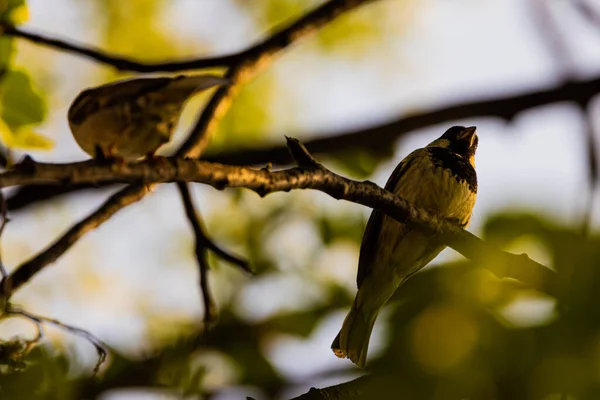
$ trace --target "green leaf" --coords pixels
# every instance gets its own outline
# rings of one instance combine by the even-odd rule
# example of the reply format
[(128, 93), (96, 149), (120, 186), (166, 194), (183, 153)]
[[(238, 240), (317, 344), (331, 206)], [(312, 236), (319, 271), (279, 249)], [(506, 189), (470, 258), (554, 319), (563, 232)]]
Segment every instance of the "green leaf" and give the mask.
[(0, 139), (5, 146), (11, 148), (17, 148), (27, 150), (51, 150), (54, 146), (54, 142), (50, 139), (40, 134), (25, 126), (17, 129), (18, 130), (12, 130), (5, 122), (0, 119)]
[(12, 58), (14, 47), (14, 40), (11, 38), (0, 38), (0, 73), (5, 70), (6, 70)]
[(26, 72), (18, 70), (12, 70), (6, 72), (2, 79), (0, 86), (0, 103), (2, 108), (1, 117), (12, 130), (16, 130), (22, 126), (38, 124), (44, 121), (47, 111), (45, 101), (38, 91), (33, 88), (31, 80)]
[(0, 21), (7, 22), (15, 25), (24, 23), (29, 18), (29, 14), (27, 5), (25, 4), (25, 0), (0, 0)]
[(346, 150), (332, 153), (329, 156), (334, 159), (338, 166), (344, 169), (344, 172), (352, 174), (356, 179), (364, 179), (369, 177), (373, 174), (375, 170), (382, 162), (386, 161), (393, 156), (393, 150), (390, 145), (389, 149), (374, 148), (370, 148)]

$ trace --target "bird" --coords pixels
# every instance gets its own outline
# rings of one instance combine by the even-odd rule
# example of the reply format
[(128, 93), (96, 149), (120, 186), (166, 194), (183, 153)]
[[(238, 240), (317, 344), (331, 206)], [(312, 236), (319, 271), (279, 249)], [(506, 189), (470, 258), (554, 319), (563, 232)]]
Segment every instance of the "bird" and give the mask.
[(171, 77), (149, 77), (126, 79), (83, 90), (75, 98), (69, 108), (67, 116), (71, 131), (76, 142), (91, 157), (101, 159), (137, 160), (145, 156), (153, 157), (158, 148), (171, 140), (186, 101), (195, 94), (215, 86), (226, 85), (230, 83), (228, 79), (213, 75), (182, 75)]
[[(360, 368), (365, 367), (370, 337), (376, 319), (380, 310), (400, 286), (437, 256), (446, 246), (429, 233), (415, 229), (388, 216), (377, 210), (373, 210), (367, 223), (360, 248), (357, 277), (358, 290), (351, 309), (331, 347), (335, 355), (341, 358), (348, 358)], [(387, 181), (385, 189), (402, 197), (414, 205), (465, 228), (468, 224), (475, 204), (477, 192), (477, 178), (474, 158), (478, 143), (476, 127), (452, 126), (440, 137), (427, 145), (412, 152), (399, 163)]]

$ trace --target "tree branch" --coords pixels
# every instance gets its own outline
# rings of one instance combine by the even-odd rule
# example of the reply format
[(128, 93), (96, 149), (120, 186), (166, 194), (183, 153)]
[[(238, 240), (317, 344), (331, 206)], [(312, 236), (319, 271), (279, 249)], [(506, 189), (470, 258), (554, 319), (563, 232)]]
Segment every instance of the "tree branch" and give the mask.
[[(164, 158), (132, 164), (98, 165), (92, 162), (69, 164), (53, 164), (35, 163), (33, 171), (10, 171), (0, 175), (0, 188), (26, 183), (31, 184), (53, 182), (134, 182), (142, 180), (147, 183), (182, 182), (196, 182), (210, 185), (219, 190), (227, 188), (248, 188), (263, 196), (275, 192), (299, 189), (309, 189), (321, 191), (336, 199), (341, 199), (378, 209), (397, 220), (434, 233), (446, 244), (468, 258), (481, 263), (499, 277), (511, 277), (519, 280), (530, 286), (555, 296), (560, 295), (559, 283), (555, 272), (523, 255), (516, 255), (504, 252), (488, 244), (472, 234), (451, 223), (415, 207), (404, 199), (393, 194), (368, 181), (360, 182), (345, 178), (330, 171), (316, 161), (297, 140), (288, 138), (288, 146), (293, 156), (298, 162), (298, 167), (272, 172), (267, 170), (225, 165), (193, 159)], [(13, 289), (22, 286), (39, 268), (33, 269), (29, 266), (43, 264), (29, 262), (9, 276), (8, 281)], [(44, 253), (37, 257), (48, 258)]]
[(320, 389), (312, 387), (308, 392), (290, 400), (341, 400), (350, 399), (367, 398), (368, 386), (372, 385), (373, 377), (369, 375), (365, 375), (351, 381), (335, 385)]
[(130, 71), (143, 73), (158, 72), (173, 72), (196, 69), (228, 66), (240, 60), (244, 56), (244, 52), (235, 53), (222, 56), (204, 58), (200, 58), (162, 63), (146, 63), (129, 58), (107, 53), (88, 45), (78, 44), (65, 40), (50, 37), (46, 35), (34, 33), (18, 27), (3, 24), (5, 25), (0, 25), (0, 32), (5, 36), (14, 37), (24, 39), (30, 42), (91, 59), (95, 61), (115, 68), (120, 71)]
[(247, 261), (222, 249), (218, 246), (207, 236), (200, 217), (195, 207), (187, 184), (183, 182), (178, 182), (177, 184), (188, 220), (194, 232), (195, 238), (195, 252), (199, 270), (199, 282), (204, 304), (205, 311), (204, 318), (205, 323), (209, 323), (214, 322), (217, 318), (217, 308), (211, 296), (208, 281), (208, 273), (209, 267), (207, 250), (211, 250), (219, 257), (239, 267), (248, 272), (252, 272), (250, 269)]
[(88, 45), (78, 44), (62, 39), (53, 38), (47, 35), (30, 32), (18, 27), (6, 24), (0, 24), (0, 31), (1, 35), (20, 38), (41, 45), (82, 56), (115, 68), (121, 71), (130, 71), (143, 73), (156, 72), (174, 72), (215, 67), (230, 67), (248, 60), (256, 60), (264, 56), (276, 53), (286, 48), (299, 38), (329, 22), (340, 14), (366, 3), (377, 0), (333, 0), (327, 2), (299, 19), (285, 28), (278, 31), (266, 39), (242, 51), (222, 56), (192, 59), (162, 63), (148, 63), (108, 53)]
[[(400, 118), (391, 122), (367, 128), (337, 133), (323, 132), (312, 135), (316, 138), (303, 140), (306, 146), (313, 154), (322, 156), (343, 150), (366, 149), (374, 151), (386, 149), (398, 139), (415, 130), (441, 123), (475, 117), (496, 117), (509, 121), (522, 111), (550, 104), (566, 102), (586, 103), (600, 92), (600, 76), (589, 79), (566, 83), (527, 93), (508, 96), (503, 96), (488, 100), (459, 103), (435, 109), (429, 112)], [(205, 155), (204, 159), (232, 165), (256, 165), (271, 162), (275, 165), (289, 165), (292, 161), (286, 146), (274, 145), (254, 149), (250, 148), (227, 150), (218, 153)]]
[[(396, 141), (412, 131), (437, 124), (460, 119), (491, 116), (509, 120), (522, 111), (545, 105), (562, 102), (587, 103), (600, 92), (600, 76), (591, 79), (567, 83), (528, 93), (510, 96), (505, 96), (489, 100), (461, 103), (439, 108), (432, 111), (398, 119), (385, 124), (363, 129), (339, 133), (321, 133), (313, 135), (317, 139), (308, 139), (303, 142), (312, 154), (320, 156), (333, 154), (341, 150), (365, 149), (375, 151), (387, 149)], [(213, 154), (204, 154), (203, 159), (233, 165), (259, 165), (271, 162), (276, 166), (288, 165), (293, 161), (286, 146), (274, 145), (254, 149), (248, 148), (228, 150)], [(94, 189), (95, 185), (85, 184), (74, 186), (59, 186), (53, 184), (19, 188), (7, 201), (9, 210), (16, 210), (69, 192), (85, 189)]]

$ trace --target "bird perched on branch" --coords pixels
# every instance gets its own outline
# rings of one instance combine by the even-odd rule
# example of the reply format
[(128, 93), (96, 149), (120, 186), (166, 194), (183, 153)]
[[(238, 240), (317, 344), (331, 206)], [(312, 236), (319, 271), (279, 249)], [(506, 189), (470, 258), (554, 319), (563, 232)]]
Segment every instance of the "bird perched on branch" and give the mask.
[[(358, 293), (338, 335), (332, 343), (332, 349), (338, 357), (348, 358), (358, 366), (364, 367), (371, 333), (378, 313), (400, 285), (435, 258), (446, 246), (437, 240), (433, 235), (399, 222), (375, 209), (368, 221), (361, 245), (357, 279)], [(434, 213), (463, 227), (468, 225), (476, 199), (477, 185), (474, 157), (478, 142), (475, 127), (453, 126), (440, 137), (423, 148), (415, 150), (400, 162), (386, 184), (385, 189), (402, 197), (414, 205)]]
[(185, 102), (193, 95), (209, 88), (230, 83), (227, 79), (211, 75), (140, 78), (122, 80), (82, 91), (74, 100), (68, 111), (68, 121), (75, 140), (84, 151), (93, 157), (102, 158), (116, 158), (132, 160), (145, 156), (153, 156), (156, 150), (171, 139)]

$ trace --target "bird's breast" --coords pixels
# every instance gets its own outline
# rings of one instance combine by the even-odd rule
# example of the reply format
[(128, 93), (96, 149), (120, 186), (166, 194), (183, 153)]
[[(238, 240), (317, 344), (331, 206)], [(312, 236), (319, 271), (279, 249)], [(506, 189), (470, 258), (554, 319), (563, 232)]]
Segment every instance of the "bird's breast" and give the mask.
[(451, 163), (436, 159), (430, 155), (421, 157), (414, 162), (421, 164), (416, 168), (411, 168), (412, 176), (407, 176), (398, 183), (395, 192), (413, 204), (448, 219), (454, 219), (458, 223), (465, 226), (468, 222), (476, 199), (476, 175), (473, 166), (461, 164), (459, 170)]

